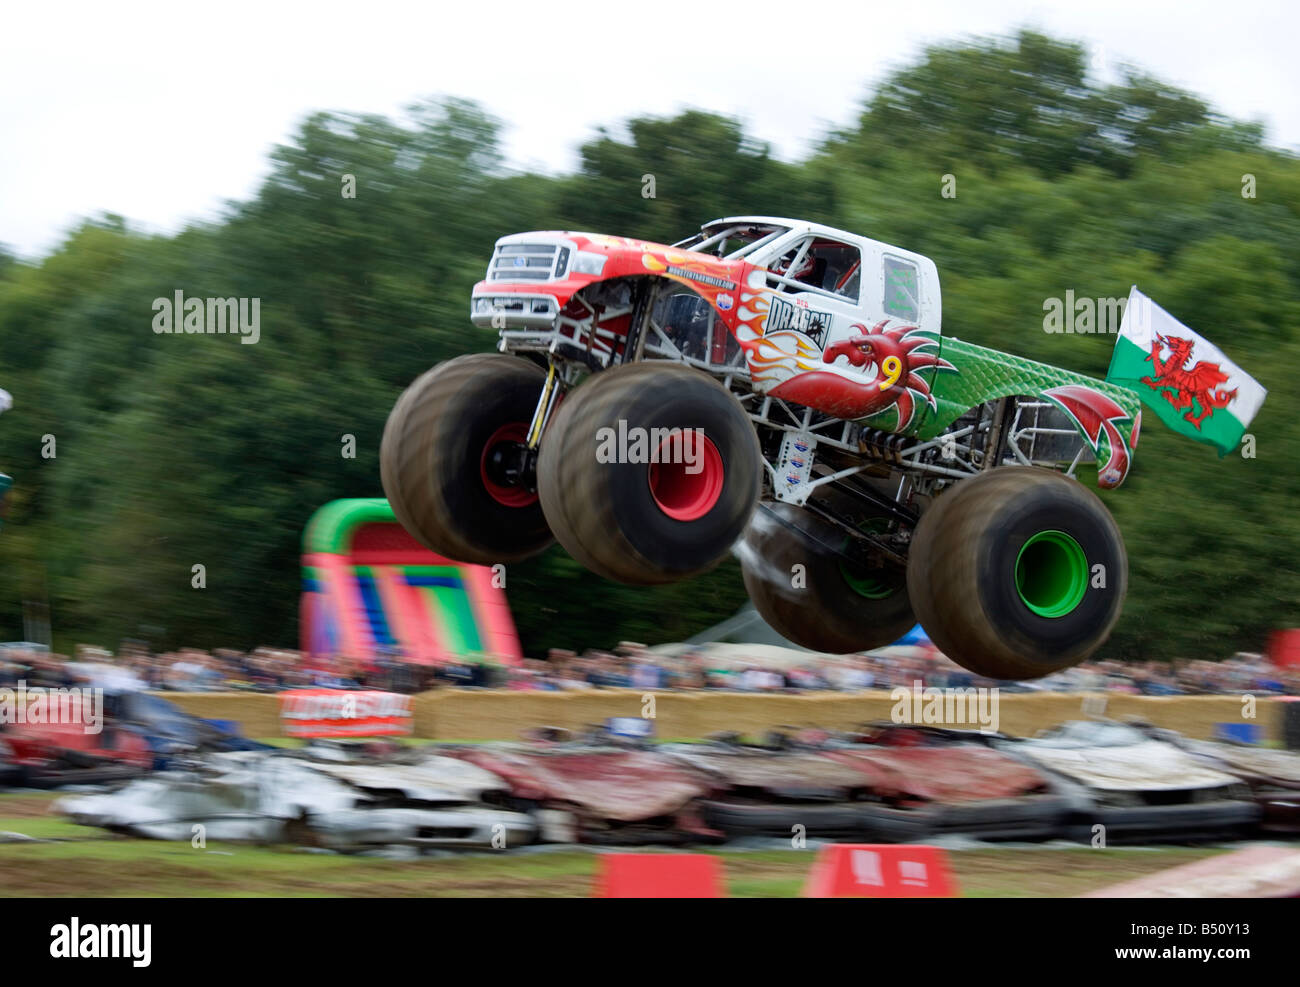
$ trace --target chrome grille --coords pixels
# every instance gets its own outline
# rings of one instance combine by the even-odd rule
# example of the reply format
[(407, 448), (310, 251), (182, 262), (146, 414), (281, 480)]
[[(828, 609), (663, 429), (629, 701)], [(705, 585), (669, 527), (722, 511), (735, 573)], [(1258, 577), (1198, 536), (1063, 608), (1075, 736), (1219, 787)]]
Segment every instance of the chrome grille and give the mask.
[(557, 256), (561, 248), (556, 244), (533, 243), (517, 243), (498, 246), (493, 256), (488, 273), (488, 281), (547, 281), (554, 275)]

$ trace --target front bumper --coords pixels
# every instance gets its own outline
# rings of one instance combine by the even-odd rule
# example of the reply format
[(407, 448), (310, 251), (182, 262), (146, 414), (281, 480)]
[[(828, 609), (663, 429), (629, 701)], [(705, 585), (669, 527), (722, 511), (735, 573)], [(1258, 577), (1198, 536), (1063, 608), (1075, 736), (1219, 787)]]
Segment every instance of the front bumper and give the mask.
[(366, 809), (359, 808), (322, 813), (312, 819), (311, 828), (328, 848), (345, 848), (399, 844), (421, 847), (442, 848), (471, 847), (486, 849), (494, 847), (494, 836), (500, 845), (514, 847), (532, 842), (536, 834), (536, 823), (529, 815), (482, 806), (460, 806), (435, 809), (409, 808)]
[(482, 293), (476, 292), (471, 301), (470, 320), (477, 327), (499, 329), (548, 329), (553, 326), (560, 309), (559, 301), (554, 295), (537, 292), (501, 292), (489, 290)]

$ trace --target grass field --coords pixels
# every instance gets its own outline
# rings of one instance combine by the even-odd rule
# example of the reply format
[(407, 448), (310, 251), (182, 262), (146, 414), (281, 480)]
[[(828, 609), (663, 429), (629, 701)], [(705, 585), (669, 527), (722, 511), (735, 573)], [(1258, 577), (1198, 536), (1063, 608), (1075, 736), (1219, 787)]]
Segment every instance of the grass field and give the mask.
[[(581, 850), (466, 854), (398, 860), (377, 857), (310, 853), (292, 848), (209, 843), (205, 850), (178, 843), (129, 839), (70, 824), (48, 813), (55, 794), (0, 794), (0, 832), (14, 832), (49, 842), (0, 842), (0, 896), (129, 896), (134, 897), (353, 896), (548, 897), (589, 895), (599, 855)], [(1070, 896), (1220, 852), (1211, 848), (1109, 849), (1046, 847), (955, 849), (948, 854), (964, 897)], [(797, 897), (813, 860), (813, 850), (707, 850), (722, 858), (730, 895), (738, 897)]]

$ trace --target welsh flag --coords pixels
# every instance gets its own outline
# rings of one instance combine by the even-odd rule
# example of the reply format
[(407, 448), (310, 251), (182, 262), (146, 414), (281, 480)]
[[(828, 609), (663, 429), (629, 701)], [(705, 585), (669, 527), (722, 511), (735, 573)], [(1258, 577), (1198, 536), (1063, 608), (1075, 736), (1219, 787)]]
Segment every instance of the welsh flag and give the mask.
[(1187, 437), (1216, 446), (1222, 456), (1236, 448), (1268, 392), (1223, 353), (1218, 347), (1181, 323), (1132, 286), (1106, 380), (1133, 389), (1169, 428)]

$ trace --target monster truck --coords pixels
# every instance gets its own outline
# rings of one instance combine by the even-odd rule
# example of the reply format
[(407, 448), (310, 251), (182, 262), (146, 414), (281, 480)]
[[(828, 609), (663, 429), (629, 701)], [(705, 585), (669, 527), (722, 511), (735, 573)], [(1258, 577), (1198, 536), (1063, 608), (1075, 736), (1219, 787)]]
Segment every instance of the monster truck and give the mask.
[(1110, 490), (1124, 481), (1139, 434), (1142, 403), (1134, 390), (942, 335), (937, 266), (924, 256), (819, 224), (765, 216), (718, 219), (674, 246), (588, 233), (536, 232), (501, 237), (471, 301), (471, 322), (499, 330), (498, 353), (465, 355), (434, 366), (401, 394), (385, 426), (381, 454), (383, 486), (398, 520), (425, 546), (451, 559), (480, 564), (510, 563), (538, 553), (555, 540), (596, 575), (630, 584), (661, 584), (703, 573), (735, 548), (755, 608), (784, 637), (822, 653), (858, 652), (893, 642), (918, 620), (941, 651), (977, 674), (1003, 679), (1031, 679), (1082, 661), (1104, 642), (1122, 610), (1128, 565), (1119, 529), (1097, 495), (1075, 479), (1081, 465), (1097, 462), (1096, 484)]

